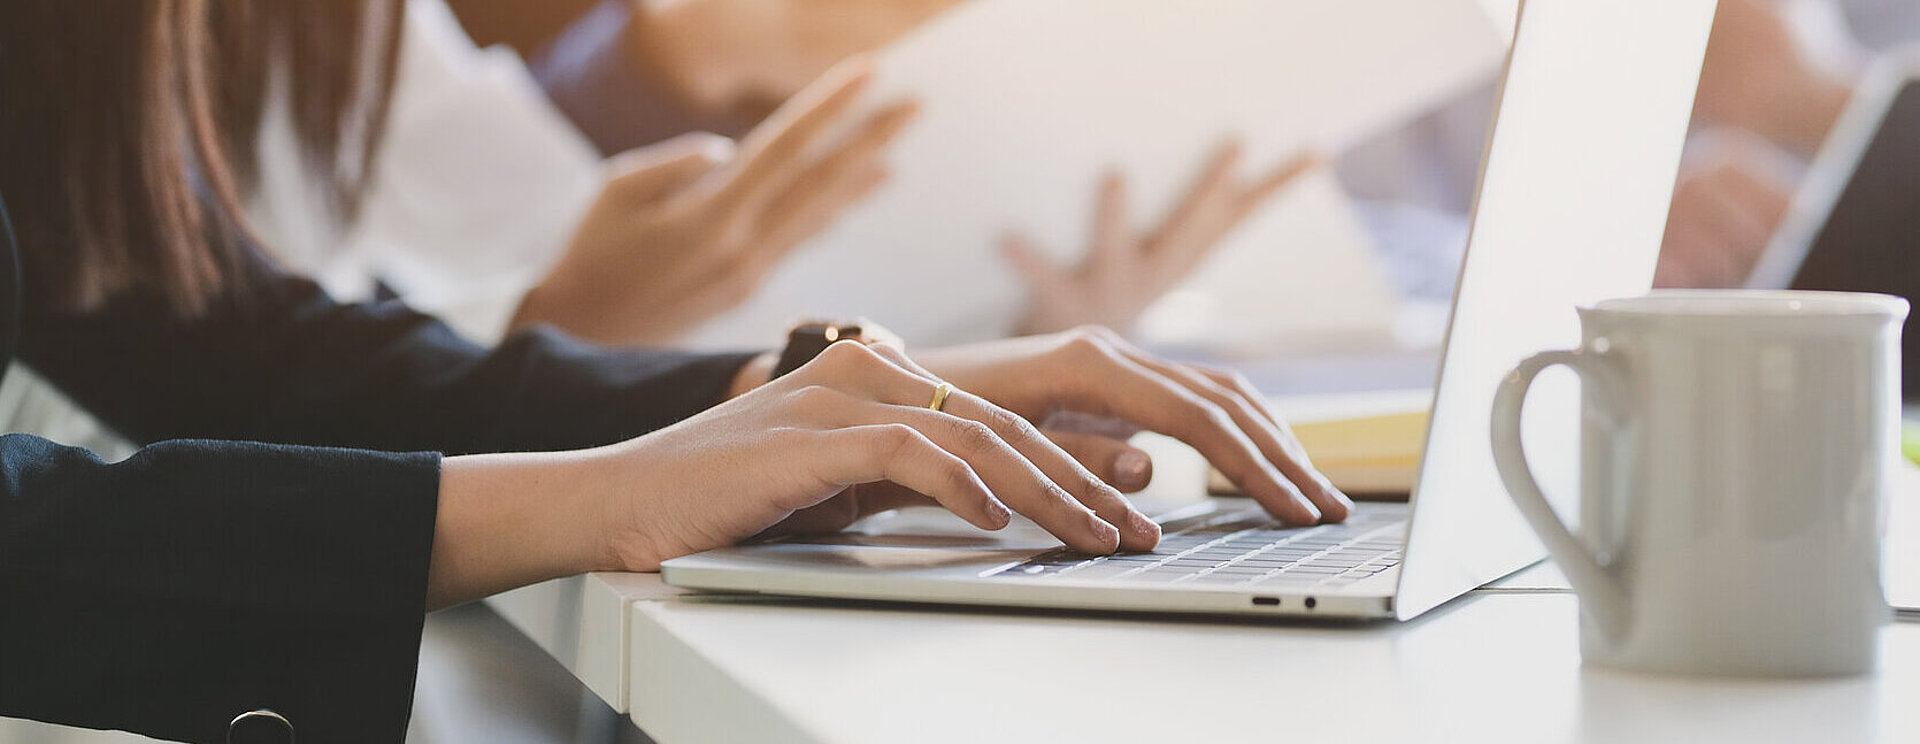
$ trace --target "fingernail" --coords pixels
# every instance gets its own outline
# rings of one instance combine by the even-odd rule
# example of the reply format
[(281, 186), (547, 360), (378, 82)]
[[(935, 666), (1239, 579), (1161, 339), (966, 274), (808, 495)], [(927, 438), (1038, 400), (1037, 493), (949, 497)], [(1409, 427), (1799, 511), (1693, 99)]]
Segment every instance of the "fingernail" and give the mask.
[(1117, 550), (1120, 540), (1120, 534), (1118, 528), (1097, 517), (1089, 517), (1094, 524), (1095, 534), (1104, 546), (1111, 546), (1107, 550)]
[(1351, 508), (1354, 504), (1353, 499), (1329, 482), (1325, 484), (1328, 492), (1340, 503), (1344, 506)]
[(991, 520), (996, 525), (995, 529), (1003, 528), (1010, 524), (1012, 514), (1007, 506), (996, 498), (989, 498), (987, 503)]
[(1296, 504), (1308, 514), (1308, 523), (1318, 523), (1322, 520), (1323, 514), (1315, 505), (1302, 494), (1295, 493), (1294, 498)]
[(698, 155), (716, 163), (723, 163), (731, 160), (736, 151), (736, 143), (729, 138), (716, 136), (699, 140)]
[(1116, 459), (1114, 465), (1115, 486), (1125, 491), (1136, 491), (1146, 487), (1151, 479), (1151, 460), (1146, 454), (1138, 452), (1123, 452)]
[(1161, 527), (1141, 512), (1134, 511), (1130, 513), (1128, 520), (1128, 527), (1135, 534), (1142, 537), (1151, 538), (1156, 541), (1161, 535)]

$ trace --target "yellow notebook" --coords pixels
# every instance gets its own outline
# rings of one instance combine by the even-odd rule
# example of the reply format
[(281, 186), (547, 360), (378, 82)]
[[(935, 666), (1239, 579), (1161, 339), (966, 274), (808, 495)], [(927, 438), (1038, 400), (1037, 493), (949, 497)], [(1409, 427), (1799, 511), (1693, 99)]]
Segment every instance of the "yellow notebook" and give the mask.
[[(1292, 427), (1316, 467), (1344, 492), (1355, 495), (1405, 496), (1410, 491), (1417, 474), (1429, 417), (1428, 411), (1421, 410), (1315, 421), (1295, 422)], [(1226, 494), (1239, 492), (1218, 471), (1210, 470), (1208, 487), (1211, 493)]]

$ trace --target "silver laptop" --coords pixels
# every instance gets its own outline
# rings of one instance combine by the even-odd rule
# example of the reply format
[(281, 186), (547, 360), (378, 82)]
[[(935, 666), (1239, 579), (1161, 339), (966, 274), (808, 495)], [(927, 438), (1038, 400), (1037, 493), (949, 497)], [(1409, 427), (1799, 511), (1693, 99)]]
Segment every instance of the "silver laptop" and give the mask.
[[(1407, 619), (1543, 558), (1544, 552), (1506, 499), (1492, 462), (1489, 441), (1490, 400), (1503, 373), (1531, 352), (1578, 343), (1576, 305), (1644, 292), (1651, 281), (1715, 3), (1711, 0), (1527, 0), (1520, 12), (1481, 172), (1469, 245), (1458, 284), (1418, 480), (1406, 504), (1362, 503), (1346, 524), (1291, 527), (1275, 523), (1247, 499), (1217, 496), (1160, 517), (1166, 536), (1154, 552), (1095, 557), (1071, 552), (1038, 530), (928, 529), (909, 518), (854, 532), (733, 547), (667, 561), (662, 574), (672, 585), (702, 589), (871, 600), (1176, 613)], [(1544, 483), (1570, 495), (1575, 470), (1577, 386), (1543, 379), (1528, 404), (1527, 443)]]

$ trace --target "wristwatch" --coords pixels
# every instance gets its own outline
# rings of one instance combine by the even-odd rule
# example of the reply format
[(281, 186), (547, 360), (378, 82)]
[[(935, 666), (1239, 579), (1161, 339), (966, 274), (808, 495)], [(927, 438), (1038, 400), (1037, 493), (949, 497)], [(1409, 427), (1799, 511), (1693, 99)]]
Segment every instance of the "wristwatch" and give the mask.
[(899, 338), (878, 324), (863, 318), (850, 321), (804, 321), (796, 324), (789, 330), (787, 342), (769, 379), (776, 379), (806, 364), (832, 344), (841, 340), (853, 340), (863, 344), (887, 343), (896, 347), (902, 346)]

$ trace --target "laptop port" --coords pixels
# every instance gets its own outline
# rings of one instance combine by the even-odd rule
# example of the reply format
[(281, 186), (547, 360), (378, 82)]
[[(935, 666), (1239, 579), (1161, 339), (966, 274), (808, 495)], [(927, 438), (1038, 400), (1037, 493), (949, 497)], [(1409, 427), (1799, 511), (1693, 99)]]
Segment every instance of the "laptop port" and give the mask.
[(1251, 604), (1258, 606), (1276, 606), (1280, 604), (1280, 599), (1276, 597), (1254, 597)]

